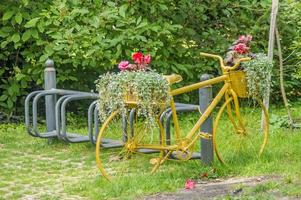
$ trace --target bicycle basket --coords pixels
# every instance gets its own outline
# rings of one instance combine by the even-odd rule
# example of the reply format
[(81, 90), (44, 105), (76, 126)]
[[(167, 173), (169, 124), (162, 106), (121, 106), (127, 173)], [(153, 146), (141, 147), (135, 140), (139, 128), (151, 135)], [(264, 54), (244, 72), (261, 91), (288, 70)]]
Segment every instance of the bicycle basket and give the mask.
[(231, 71), (230, 73), (230, 77), (232, 89), (236, 92), (237, 96), (241, 98), (247, 98), (249, 97), (248, 92), (247, 81), (246, 77), (246, 73), (243, 71), (239, 70), (237, 71)]
[(127, 105), (127, 106), (131, 107), (135, 107), (137, 104), (137, 96), (136, 96), (131, 92), (127, 92), (127, 93), (124, 98), (124, 100)]

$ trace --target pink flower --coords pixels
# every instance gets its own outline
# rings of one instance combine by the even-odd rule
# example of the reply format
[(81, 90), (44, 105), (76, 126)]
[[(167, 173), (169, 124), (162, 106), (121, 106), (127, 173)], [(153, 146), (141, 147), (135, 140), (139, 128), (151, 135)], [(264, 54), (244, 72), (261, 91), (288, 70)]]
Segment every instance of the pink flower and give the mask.
[(118, 64), (118, 68), (122, 71), (126, 71), (125, 70), (129, 69), (129, 61), (122, 61)]
[(196, 182), (190, 179), (188, 179), (185, 184), (185, 189), (189, 190), (190, 189), (194, 189), (196, 184)]
[(245, 43), (246, 39), (245, 35), (241, 35), (238, 40), (240, 43)]
[(144, 64), (150, 64), (151, 60), (151, 58), (150, 54), (146, 55), (144, 57)]
[(248, 36), (242, 35), (241, 35), (238, 40), (239, 43), (245, 43), (245, 44), (249, 43), (252, 39), (252, 35), (246, 35)]
[(249, 52), (249, 47), (247, 47), (247, 45), (243, 43), (237, 43), (239, 44), (235, 45), (233, 50), (240, 54), (245, 54)]
[(143, 54), (140, 52), (136, 52), (132, 54), (132, 58), (135, 63), (138, 64), (142, 64), (143, 60)]
[(247, 35), (247, 38), (248, 42), (252, 41), (253, 36), (251, 35)]

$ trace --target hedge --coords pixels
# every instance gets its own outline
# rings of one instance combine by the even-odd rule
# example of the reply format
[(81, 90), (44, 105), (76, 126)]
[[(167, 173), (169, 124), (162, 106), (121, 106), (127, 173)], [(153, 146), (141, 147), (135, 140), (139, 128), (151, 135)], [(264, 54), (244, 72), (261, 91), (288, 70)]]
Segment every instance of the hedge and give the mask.
[[(70, 89), (75, 89), (89, 91), (95, 88), (94, 81), (101, 74), (109, 70), (116, 70), (116, 64), (121, 60), (130, 58), (132, 52), (137, 50), (153, 55), (152, 67), (163, 73), (180, 73), (186, 80), (181, 84), (187, 84), (198, 80), (200, 74), (205, 72), (217, 75), (219, 71), (216, 62), (205, 59), (199, 57), (199, 51), (210, 52), (223, 55), (232, 41), (240, 35), (248, 33), (254, 35), (253, 52), (266, 52), (268, 37), (270, 8), (271, 4), (270, 0), (255, 1), (251, 0), (159, 0), (148, 1), (140, 0), (113, 1), (95, 0), (82, 1), (78, 0), (18, 0), (20, 1), (2, 0), (0, 7), (1, 18), (0, 25), (0, 109), (10, 114), (23, 110), (22, 105), (25, 95), (35, 89), (42, 87), (44, 63), (47, 58), (53, 59), (58, 73), (58, 86)], [(285, 62), (289, 65), (293, 65), (301, 60), (300, 40), (300, 17), (298, 13), (300, 8), (300, 2), (287, 0), (281, 3), (279, 18), (279, 28), (284, 37), (283, 42), (285, 57), (294, 52)], [(296, 88), (300, 87), (297, 68), (293, 66), (287, 73), (289, 93), (296, 97)], [(192, 102), (196, 100), (193, 95), (182, 96), (182, 100)]]

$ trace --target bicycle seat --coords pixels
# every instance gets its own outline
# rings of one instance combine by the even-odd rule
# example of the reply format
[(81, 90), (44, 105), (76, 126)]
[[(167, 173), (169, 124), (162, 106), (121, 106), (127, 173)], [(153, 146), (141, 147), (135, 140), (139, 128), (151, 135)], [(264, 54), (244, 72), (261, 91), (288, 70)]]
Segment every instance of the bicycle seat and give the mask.
[(164, 75), (163, 77), (168, 81), (169, 85), (173, 85), (172, 84), (181, 82), (183, 80), (181, 76), (177, 74), (172, 74), (170, 75)]

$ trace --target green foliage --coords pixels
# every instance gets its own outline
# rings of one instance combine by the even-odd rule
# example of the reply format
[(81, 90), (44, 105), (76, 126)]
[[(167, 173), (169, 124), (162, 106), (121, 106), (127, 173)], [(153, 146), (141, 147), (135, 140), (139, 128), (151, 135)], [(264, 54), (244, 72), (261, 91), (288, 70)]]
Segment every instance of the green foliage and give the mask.
[[(301, 14), (300, 16), (301, 2), (299, 1), (288, 0), (281, 3), (280, 7), (280, 11), (278, 19), (278, 28), (280, 33), (284, 62), (284, 73), (285, 87), (290, 99), (297, 99), (301, 95), (300, 91), (301, 79)], [(282, 97), (276, 93), (280, 93), (278, 78), (274, 84), (278, 91), (272, 93), (276, 96)], [(276, 67), (277, 71), (275, 74), (278, 75), (278, 67)]]
[[(180, 84), (185, 84), (197, 81), (200, 74), (206, 72), (216, 75), (218, 70), (213, 61), (206, 61), (198, 56), (200, 51), (224, 54), (231, 41), (239, 35), (249, 33), (253, 35), (256, 42), (252, 48), (256, 51), (263, 51), (267, 48), (268, 29), (268, 22), (270, 10), (270, 0), (263, 0), (259, 2), (250, 0), (219, 1), (205, 0), (200, 1), (176, 0), (137, 1), (69, 0), (47, 0), (43, 1), (23, 0), (18, 1), (2, 0), (0, 8), (0, 108), (12, 113), (17, 102), (23, 102), (22, 96), (32, 90), (42, 86), (43, 80), (43, 64), (48, 57), (53, 58), (58, 74), (58, 87), (64, 87), (70, 89), (79, 89), (89, 91), (94, 88), (93, 83), (98, 76), (106, 71), (113, 69), (118, 61), (130, 56), (131, 52), (139, 50), (150, 54), (154, 58), (152, 64), (158, 71), (167, 74), (172, 72), (181, 74), (186, 81)], [(296, 38), (296, 27), (292, 25), (299, 19), (298, 9), (289, 5), (292, 1), (286, 0), (280, 14), (286, 17), (280, 18), (282, 30), (288, 29), (286, 41)], [(297, 44), (284, 43), (286, 50), (294, 48), (300, 53)], [(183, 96), (186, 101), (197, 100), (190, 96)], [(291, 16), (290, 23), (286, 24), (287, 16)], [(289, 63), (293, 64), (294, 60), (288, 59)]]
[(255, 55), (255, 58), (248, 62), (245, 62), (242, 64), (245, 72), (246, 72), (246, 76), (248, 87), (248, 92), (249, 96), (254, 97), (263, 98), (265, 97), (267, 88), (270, 88), (270, 82), (268, 78), (266, 77), (271, 77), (272, 67), (273, 69), (273, 64), (268, 58), (265, 54), (260, 53)]
[(125, 99), (126, 96), (129, 95), (133, 96), (131, 100), (137, 100), (137, 112), (138, 116), (144, 116), (146, 120), (152, 125), (156, 124), (156, 118), (158, 114), (163, 109), (168, 105), (170, 99), (169, 92), (169, 85), (167, 80), (161, 75), (153, 71), (124, 71), (116, 74), (114, 73), (108, 73), (101, 75), (97, 83), (97, 88), (99, 92), (100, 96), (98, 103), (99, 115), (102, 122), (108, 117), (108, 115), (120, 108), (123, 114), (127, 112), (127, 107)]

